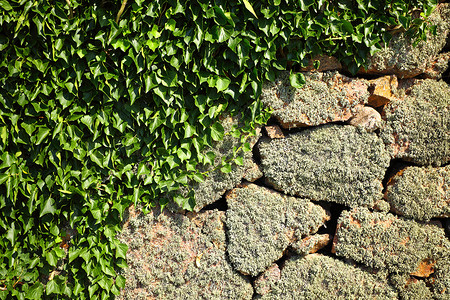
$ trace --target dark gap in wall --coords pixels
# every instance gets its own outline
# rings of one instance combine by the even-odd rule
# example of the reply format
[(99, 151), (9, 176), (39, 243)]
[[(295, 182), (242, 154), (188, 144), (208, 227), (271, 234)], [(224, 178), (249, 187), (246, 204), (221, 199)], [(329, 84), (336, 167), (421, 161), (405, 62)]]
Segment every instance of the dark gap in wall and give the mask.
[(442, 223), (444, 227), (447, 238), (450, 239), (450, 218), (445, 218), (447, 219), (442, 219)]
[(336, 203), (321, 201), (315, 203), (321, 206), (329, 212), (331, 216), (329, 221), (326, 222), (325, 226), (323, 226), (318, 230), (317, 234), (329, 234), (331, 240), (328, 245), (321, 249), (317, 253), (329, 256), (336, 257), (336, 255), (331, 252), (332, 246), (332, 241), (334, 237), (336, 230), (338, 218), (339, 218), (343, 210), (349, 210), (350, 208), (344, 205)]
[(200, 210), (200, 212), (206, 211), (208, 210), (212, 210), (216, 209), (220, 211), (226, 211), (228, 208), (225, 195), (227, 194), (225, 192), (220, 199), (208, 205), (207, 205)]
[(450, 67), (442, 74), (442, 78), (446, 83), (450, 84)]
[[(254, 146), (252, 150), (252, 154), (254, 162), (258, 165), (262, 164), (261, 163), (261, 156), (259, 150), (259, 146), (261, 142), (269, 139), (268, 137), (263, 135), (262, 137), (258, 139), (258, 140)], [(265, 132), (264, 128), (262, 131), (263, 132)]]
[(388, 182), (393, 176), (401, 170), (409, 166), (411, 166), (415, 165), (415, 164), (408, 162), (406, 162), (400, 159), (391, 159), (390, 164), (387, 170), (386, 171), (385, 176), (382, 182), (383, 186), (383, 195), (386, 191)]
[(282, 257), (276, 261), (274, 263), (278, 265), (279, 269), (282, 271), (284, 267), (285, 262), (291, 257), (293, 256), (293, 255), (289, 249), (289, 246), (284, 252)]

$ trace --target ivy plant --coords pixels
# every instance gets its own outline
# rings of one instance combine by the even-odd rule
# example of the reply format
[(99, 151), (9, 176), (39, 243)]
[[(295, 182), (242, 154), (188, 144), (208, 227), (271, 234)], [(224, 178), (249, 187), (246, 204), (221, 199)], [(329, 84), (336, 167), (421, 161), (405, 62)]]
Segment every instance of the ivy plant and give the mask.
[[(305, 65), (316, 54), (336, 55), (352, 72), (365, 65), (367, 57), (389, 40), (389, 28), (404, 28), (419, 40), (424, 39), (429, 28), (426, 21), (436, 1), (372, 0), (341, 1), (309, 0), (191, 0), (113, 1), (60, 0), (54, 1), (0, 0), (0, 299), (35, 299), (48, 298), (105, 299), (118, 295), (125, 282), (118, 270), (126, 266), (126, 246), (116, 239), (125, 209), (132, 203), (141, 203), (147, 211), (158, 204), (164, 207), (170, 198), (187, 210), (195, 205), (194, 195), (180, 196), (176, 192), (191, 180), (201, 181), (208, 174), (198, 172), (198, 166), (215, 161), (207, 149), (223, 138), (224, 130), (219, 121), (221, 114), (240, 115), (246, 125), (233, 133), (244, 138), (252, 133), (257, 125), (267, 122), (269, 115), (258, 100), (263, 81), (274, 79), (278, 71)], [(302, 75), (294, 73), (290, 82), (298, 87), (302, 84)], [(411, 19), (411, 10), (422, 10), (422, 18)], [(231, 160), (219, 169), (228, 173)]]

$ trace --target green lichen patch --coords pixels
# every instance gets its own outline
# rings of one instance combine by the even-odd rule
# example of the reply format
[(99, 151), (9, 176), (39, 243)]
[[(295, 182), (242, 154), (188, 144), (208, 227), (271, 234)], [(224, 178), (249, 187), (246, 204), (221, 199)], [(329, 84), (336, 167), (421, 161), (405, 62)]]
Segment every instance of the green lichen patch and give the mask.
[(126, 281), (125, 287), (121, 292), (119, 299), (252, 299), (253, 289), (249, 281), (233, 270), (226, 258), (226, 241), (223, 221), (225, 217), (223, 212), (214, 210), (203, 213), (190, 213), (186, 215), (174, 214), (165, 210), (161, 213), (159, 208), (152, 209), (146, 216), (137, 209), (131, 206), (129, 218), (118, 238), (128, 245), (127, 260), (129, 267), (123, 271)]
[(395, 212), (409, 218), (426, 221), (436, 217), (450, 217), (450, 166), (433, 168), (434, 167), (416, 167), (414, 166), (405, 168), (392, 178), (387, 188), (386, 198), (393, 208)]
[(416, 46), (413, 45), (414, 41), (409, 35), (404, 32), (400, 32), (395, 34), (388, 45), (373, 55), (369, 57), (369, 62), (366, 70), (361, 68), (360, 73), (378, 74), (394, 74), (401, 78), (411, 78), (426, 72), (428, 68), (432, 68), (435, 61), (435, 57), (440, 53), (446, 44), (446, 39), (450, 29), (450, 4), (446, 3), (441, 3), (428, 19), (431, 25), (436, 25), (436, 35), (430, 34), (427, 35), (427, 41), (422, 41)]
[[(243, 178), (251, 179), (255, 179), (262, 175), (260, 171), (255, 165), (251, 151), (245, 152), (241, 150), (237, 152), (237, 155), (243, 157), (243, 164), (239, 165), (234, 163), (231, 164), (231, 172), (227, 173), (223, 173), (219, 168), (215, 168), (225, 159), (229, 159), (233, 157), (233, 148), (237, 149), (244, 144), (239, 137), (234, 137), (231, 133), (237, 126), (241, 125), (238, 118), (229, 116), (221, 119), (221, 125), (223, 126), (225, 134), (223, 140), (213, 143), (213, 148), (205, 150), (205, 154), (211, 151), (214, 155), (214, 165), (199, 165), (199, 171), (208, 173), (203, 182), (199, 183), (193, 180), (189, 183), (189, 188), (194, 191), (196, 203), (194, 211), (198, 212), (205, 206), (214, 202), (220, 199), (226, 191), (231, 189), (238, 185)], [(257, 135), (248, 138), (245, 142), (249, 143), (250, 147), (254, 146), (260, 136), (260, 128), (256, 128)], [(187, 188), (183, 191), (187, 194)]]
[(382, 142), (375, 133), (368, 133), (363, 129), (348, 125), (325, 125), (289, 135), (287, 138), (261, 142), (259, 147), (263, 172), (268, 183), (277, 189), (289, 194), (305, 197), (315, 200), (322, 200), (340, 203), (351, 207), (362, 206), (372, 207), (376, 201), (382, 198), (382, 181), (386, 170), (389, 165), (389, 157)]
[(401, 219), (389, 213), (371, 212), (365, 208), (357, 208), (350, 211), (343, 211), (339, 219), (333, 246), (333, 250), (337, 255), (352, 259), (367, 266), (379, 269), (384, 268), (391, 272), (409, 274), (420, 277), (428, 277), (437, 270), (438, 262), (450, 254), (450, 243), (446, 237), (443, 229), (434, 225), (420, 224), (414, 221)]
[(317, 254), (312, 254), (302, 257), (294, 257), (286, 261), (285, 265), (281, 272), (281, 278), (272, 288), (271, 292), (259, 298), (264, 300), (273, 299), (381, 299), (397, 299), (397, 293), (389, 284), (386, 278), (382, 278), (333, 258)]
[(444, 300), (450, 299), (450, 256), (446, 257), (448, 258), (442, 260), (438, 262), (437, 269), (438, 269), (434, 277), (429, 280), (429, 284), (432, 286), (433, 294), (435, 299)]
[(431, 299), (433, 298), (431, 290), (427, 286), (425, 281), (412, 277), (407, 274), (392, 274), (390, 277), (390, 281), (392, 285), (396, 288), (399, 294), (401, 299), (410, 300), (416, 300)]
[(228, 209), (226, 213), (226, 221), (228, 240), (228, 256), (235, 269), (245, 274), (256, 275), (263, 271), (275, 261), (282, 257), (284, 251), (289, 245), (305, 236), (316, 232), (329, 217), (326, 211), (321, 207), (305, 199), (290, 197), (253, 184), (249, 184), (242, 187), (234, 189), (227, 194)]
[(425, 80), (417, 80), (409, 90), (409, 94), (396, 100), (391, 101), (384, 109), (384, 117), (386, 121), (386, 125), (381, 132), (381, 136), (387, 146), (388, 150), (393, 157), (416, 163), (422, 165), (439, 165), (444, 164), (450, 161), (450, 87), (445, 81)]
[(314, 126), (330, 122), (345, 121), (352, 117), (355, 111), (357, 105), (366, 103), (369, 95), (368, 90), (368, 83), (366, 80), (349, 78), (335, 71), (322, 73), (318, 72), (304, 73), (306, 82), (301, 89), (292, 87), (289, 81), (289, 72), (282, 73), (275, 82), (267, 82), (263, 88), (261, 98), (262, 102), (267, 106), (274, 110), (273, 115), (280, 123), (283, 128), (291, 128), (307, 126)]

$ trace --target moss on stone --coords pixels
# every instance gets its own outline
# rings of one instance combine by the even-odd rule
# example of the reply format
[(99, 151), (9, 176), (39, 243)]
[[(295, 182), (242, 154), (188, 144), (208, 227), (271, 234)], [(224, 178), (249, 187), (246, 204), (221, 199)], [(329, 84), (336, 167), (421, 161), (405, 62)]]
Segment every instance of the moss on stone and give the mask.
[(122, 274), (126, 279), (126, 285), (118, 299), (243, 299), (252, 299), (253, 289), (248, 280), (233, 270), (226, 258), (226, 240), (223, 222), (225, 217), (223, 212), (217, 211), (209, 211), (199, 214), (191, 213), (187, 215), (172, 214), (165, 210), (161, 213), (158, 207), (146, 215), (140, 213), (138, 209), (131, 208), (130, 216), (119, 236), (120, 240), (128, 245), (127, 261), (129, 268), (123, 270)]
[(449, 12), (450, 5), (446, 3), (440, 5), (438, 9), (429, 17), (428, 22), (432, 25), (436, 25), (436, 35), (429, 33), (426, 41), (422, 41), (416, 46), (413, 45), (414, 41), (407, 33), (403, 32), (395, 34), (388, 45), (370, 57), (368, 65), (369, 73), (376, 74), (395, 74), (401, 78), (411, 78), (423, 73), (446, 44), (446, 38), (450, 28)]
[(422, 165), (439, 165), (447, 163), (450, 159), (450, 87), (446, 82), (427, 79), (418, 81), (412, 87), (409, 95), (400, 100), (391, 101), (384, 109), (386, 125), (381, 131), (381, 137), (387, 145), (388, 149), (393, 157), (402, 159)]
[(289, 72), (284, 72), (273, 82), (266, 82), (263, 88), (261, 98), (263, 104), (273, 109), (273, 116), (278, 119), (284, 128), (289, 128), (301, 126), (314, 126), (335, 121), (344, 121), (351, 117), (357, 105), (366, 103), (368, 99), (369, 94), (367, 90), (368, 86), (368, 81), (356, 79), (351, 79), (334, 71), (322, 73), (316, 72), (308, 73), (304, 73), (306, 81), (305, 85), (300, 89), (292, 87), (289, 80)]
[(434, 271), (436, 263), (450, 254), (450, 243), (446, 237), (443, 229), (433, 225), (421, 224), (414, 221), (399, 218), (389, 213), (371, 212), (365, 208), (357, 208), (350, 211), (343, 211), (338, 221), (338, 226), (334, 243), (334, 250), (338, 256), (349, 258), (370, 267), (379, 269), (386, 268), (389, 272), (410, 274), (425, 277)]
[(365, 271), (336, 259), (318, 254), (313, 254), (303, 257), (294, 257), (286, 261), (285, 265), (281, 273), (281, 278), (272, 288), (271, 292), (259, 298), (264, 300), (273, 299), (376, 299), (397, 299), (397, 294), (393, 288), (388, 283), (386, 278), (382, 279)]
[(439, 261), (437, 265), (437, 272), (431, 280), (430, 278), (430, 283), (432, 287), (434, 299), (445, 300), (450, 299), (450, 255), (444, 259)]
[(450, 166), (437, 168), (429, 167), (408, 167), (401, 172), (401, 175), (397, 175), (392, 178), (393, 184), (387, 186), (387, 199), (393, 207), (395, 211), (406, 217), (426, 221), (436, 217), (450, 216)]
[(253, 184), (249, 184), (243, 187), (232, 190), (227, 196), (228, 209), (226, 213), (227, 218), (226, 222), (228, 239), (228, 256), (235, 269), (245, 274), (256, 275), (263, 271), (282, 256), (284, 251), (291, 243), (317, 231), (329, 217), (323, 208), (310, 202), (309, 200), (285, 196), (281, 194)]
[(292, 195), (296, 195), (315, 200), (322, 200), (335, 202), (353, 207), (362, 205), (372, 207), (376, 201), (382, 198), (382, 182), (386, 170), (389, 165), (389, 157), (381, 140), (373, 133), (369, 133), (362, 129), (349, 125), (326, 125), (319, 127), (305, 130), (301, 132), (289, 135), (287, 138), (261, 142), (259, 148), (261, 156), (263, 172), (266, 178), (267, 182), (279, 190)]
[(408, 300), (417, 300), (432, 299), (433, 297), (430, 289), (426, 286), (426, 282), (424, 280), (420, 280), (411, 277), (407, 274), (394, 274), (390, 276), (390, 282), (397, 290), (401, 299)]

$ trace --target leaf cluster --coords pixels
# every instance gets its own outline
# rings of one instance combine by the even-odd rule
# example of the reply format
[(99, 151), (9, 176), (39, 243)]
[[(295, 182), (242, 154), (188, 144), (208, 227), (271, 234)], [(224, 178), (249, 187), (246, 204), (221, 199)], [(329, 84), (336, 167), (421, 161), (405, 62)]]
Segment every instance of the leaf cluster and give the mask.
[[(380, 48), (389, 26), (411, 26), (421, 35), (427, 27), (407, 18), (411, 9), (420, 8), (426, 17), (435, 3), (424, 1), (358, 1), (269, 0), (250, 2), (212, 0), (98, 1), (73, 0), (48, 1), (0, 0), (0, 298), (111, 298), (124, 286), (124, 279), (116, 270), (125, 266), (126, 246), (115, 239), (125, 209), (130, 203), (140, 201), (149, 209), (157, 204), (166, 205), (169, 194), (182, 208), (193, 209), (195, 196), (181, 197), (175, 193), (190, 180), (202, 180), (204, 175), (197, 170), (198, 165), (215, 161), (206, 150), (225, 135), (219, 120), (221, 113), (241, 114), (247, 125), (239, 131), (242, 136), (251, 135), (256, 125), (266, 122), (269, 116), (258, 101), (263, 80), (274, 80), (277, 71), (304, 64), (315, 54), (337, 55), (353, 70), (365, 64), (366, 55)], [(230, 162), (225, 162), (221, 170), (227, 173)], [(301, 78), (294, 78), (294, 84), (301, 84)]]

